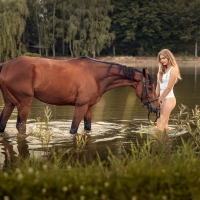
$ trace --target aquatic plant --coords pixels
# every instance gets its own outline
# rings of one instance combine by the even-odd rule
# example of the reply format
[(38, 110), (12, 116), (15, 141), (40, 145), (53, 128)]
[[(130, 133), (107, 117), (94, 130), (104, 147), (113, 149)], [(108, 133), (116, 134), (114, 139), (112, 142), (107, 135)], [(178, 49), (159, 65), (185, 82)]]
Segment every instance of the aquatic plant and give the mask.
[[(174, 148), (173, 143), (174, 137), (171, 138), (168, 143), (164, 142), (163, 138), (156, 134), (148, 135), (147, 139), (131, 145), (131, 152), (126, 152), (124, 148), (124, 157), (117, 158), (108, 148), (108, 154), (107, 159), (103, 160), (99, 157), (98, 153), (90, 159), (93, 161), (89, 163), (81, 157), (76, 155), (80, 155), (86, 148), (89, 136), (85, 134), (79, 135), (78, 133), (74, 138), (75, 146), (73, 150), (61, 151), (53, 150), (51, 155), (48, 159), (34, 158), (21, 159), (16, 165), (15, 169), (5, 168), (0, 174), (0, 199), (19, 199), (24, 200), (33, 199), (61, 199), (82, 200), (86, 199), (97, 200), (111, 199), (122, 200), (140, 200), (144, 199), (153, 200), (165, 200), (169, 199), (180, 200), (191, 200), (200, 199), (200, 158), (197, 152), (199, 148), (199, 129), (200, 111), (198, 105), (190, 112), (186, 106), (181, 106), (181, 110), (178, 116), (174, 119), (174, 123), (177, 125), (176, 129), (187, 128), (190, 132), (191, 136), (191, 140), (187, 141), (182, 140), (182, 144)], [(142, 131), (140, 133), (141, 137), (145, 137)]]
[(176, 126), (176, 129), (179, 130), (185, 128), (189, 132), (191, 136), (191, 140), (193, 140), (194, 148), (199, 151), (200, 149), (200, 110), (199, 105), (197, 105), (192, 109), (191, 110), (186, 106), (182, 104), (179, 107), (180, 111), (177, 115), (176, 117), (175, 115), (173, 121)]
[(53, 133), (50, 129), (49, 127), (49, 123), (52, 117), (52, 110), (48, 107), (50, 106), (46, 106), (44, 109), (44, 119), (40, 118), (42, 117), (37, 117), (36, 119), (37, 123), (36, 124), (37, 128), (31, 131), (33, 132), (29, 133), (32, 134), (36, 136), (41, 143), (41, 145), (43, 149), (44, 154), (47, 155), (49, 151), (51, 138), (52, 138)]
[(89, 138), (89, 135), (87, 134), (76, 134), (74, 139), (75, 141), (75, 151), (77, 152), (81, 152), (85, 149), (87, 142)]
[(149, 139), (142, 145), (132, 145), (132, 149), (130, 153), (124, 152), (124, 157), (119, 159), (108, 149), (108, 156), (106, 160), (101, 160), (97, 153), (92, 163), (88, 164), (84, 161), (84, 163), (78, 162), (73, 163), (69, 156), (61, 166), (60, 162), (62, 154), (54, 154), (55, 160), (37, 158), (21, 160), (13, 170), (7, 169), (0, 173), (0, 195), (1, 199), (19, 199), (24, 200), (33, 199), (69, 199), (73, 200), (80, 199), (90, 199), (94, 200), (111, 199), (121, 200), (132, 199), (138, 200), (143, 199), (155, 200), (166, 199), (187, 200), (200, 198), (200, 161), (199, 156), (195, 151), (192, 145), (186, 142), (181, 146), (172, 152), (166, 150), (163, 156), (163, 151), (159, 151), (152, 153), (153, 144)]

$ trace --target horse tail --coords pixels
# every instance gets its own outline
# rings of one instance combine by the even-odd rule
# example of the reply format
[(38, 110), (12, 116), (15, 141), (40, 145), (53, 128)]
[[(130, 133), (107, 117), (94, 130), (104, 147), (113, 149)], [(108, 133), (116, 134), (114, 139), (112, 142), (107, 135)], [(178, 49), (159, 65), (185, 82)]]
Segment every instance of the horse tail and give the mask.
[[(15, 105), (19, 104), (18, 103), (17, 99), (14, 97), (12, 93), (10, 93), (10, 92), (7, 88), (6, 91), (3, 85), (5, 85), (5, 81), (3, 75), (3, 73), (1, 73), (3, 68), (3, 65), (0, 65), (0, 92), (2, 92), (2, 96), (7, 95), (5, 96), (9, 97), (9, 100)], [(4, 68), (5, 70), (5, 67)]]

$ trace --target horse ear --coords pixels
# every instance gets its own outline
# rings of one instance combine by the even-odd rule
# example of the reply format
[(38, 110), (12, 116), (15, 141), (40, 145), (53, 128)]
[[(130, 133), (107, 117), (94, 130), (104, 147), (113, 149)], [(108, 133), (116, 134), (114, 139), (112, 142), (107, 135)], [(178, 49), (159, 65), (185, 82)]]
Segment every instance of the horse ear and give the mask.
[(146, 78), (148, 78), (148, 72), (147, 68), (143, 68), (143, 76)]

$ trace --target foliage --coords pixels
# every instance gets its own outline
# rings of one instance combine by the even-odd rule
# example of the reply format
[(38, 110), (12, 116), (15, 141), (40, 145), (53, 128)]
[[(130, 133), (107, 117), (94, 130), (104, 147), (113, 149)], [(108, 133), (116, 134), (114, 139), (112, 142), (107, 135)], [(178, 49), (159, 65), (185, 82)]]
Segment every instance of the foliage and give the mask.
[(1, 30), (0, 41), (0, 62), (16, 57), (35, 47), (39, 54), (47, 56), (50, 54), (54, 57), (59, 54), (65, 55), (78, 56), (82, 55), (87, 56), (106, 55), (110, 54), (117, 55), (125, 55), (156, 56), (157, 52), (164, 48), (169, 48), (173, 53), (186, 56), (198, 55), (200, 35), (200, 17), (198, 14), (200, 10), (200, 0), (193, 0), (189, 1), (183, 0), (170, 1), (148, 0), (141, 1), (137, 0), (127, 0), (123, 1), (119, 0), (72, 0), (74, 1), (66, 0), (20, 0), (16, 3), (12, 0), (5, 1), (0, 0), (0, 26)]
[(146, 1), (148, 0), (142, 1), (135, 0), (133, 1), (127, 0), (122, 2), (118, 0), (113, 0), (115, 7), (114, 14), (111, 19), (112, 19), (112, 26), (113, 30), (116, 30), (116, 36), (117, 40), (118, 46), (123, 44), (128, 41), (131, 42), (136, 49), (135, 54), (144, 56), (151, 55), (156, 55), (158, 51), (163, 48), (168, 48), (177, 53), (183, 52), (186, 56), (188, 53), (193, 54), (195, 41), (199, 41), (193, 32), (199, 32), (199, 17), (196, 13), (198, 12), (200, 1), (198, 0), (193, 0), (189, 2), (184, 0), (172, 1), (162, 1), (154, 0)]
[[(192, 123), (194, 126), (190, 143), (182, 140), (182, 145), (174, 147), (172, 141), (167, 144), (160, 138), (152, 138), (151, 134), (143, 144), (137, 143), (131, 145), (130, 154), (124, 150), (124, 156), (119, 159), (108, 149), (108, 156), (106, 160), (101, 160), (98, 154), (88, 162), (84, 158), (85, 155), (80, 153), (86, 148), (88, 136), (79, 134), (75, 135), (75, 144), (74, 149), (70, 149), (65, 152), (61, 150), (53, 149), (50, 156), (43, 158), (31, 158), (23, 159), (19, 158), (14, 168), (5, 168), (0, 174), (0, 199), (19, 199), (23, 200), (34, 199), (112, 199), (132, 199), (136, 200), (145, 199), (151, 199), (155, 200), (166, 199), (187, 200), (200, 198), (200, 193), (199, 189), (200, 185), (200, 159), (198, 151), (200, 143), (195, 143), (200, 140), (199, 130), (200, 126), (200, 111), (198, 105), (190, 112), (185, 105), (180, 105), (180, 112), (174, 121), (177, 126), (177, 130), (184, 126), (190, 129)], [(48, 120), (50, 119), (50, 108), (45, 108), (45, 114)]]
[(23, 56), (27, 56), (36, 57), (40, 57), (40, 55), (36, 53), (27, 52), (23, 54)]
[(142, 146), (133, 146), (131, 155), (126, 153), (123, 159), (118, 159), (109, 151), (107, 160), (101, 161), (97, 156), (93, 163), (89, 164), (79, 162), (80, 157), (73, 163), (71, 158), (64, 160), (54, 154), (54, 162), (43, 159), (35, 159), (19, 160), (15, 169), (11, 170), (4, 170), (0, 175), (1, 180), (0, 185), (0, 194), (1, 198), (9, 197), (9, 199), (38, 199), (42, 198), (49, 199), (177, 199), (198, 199), (200, 196), (199, 189), (200, 183), (199, 179), (200, 175), (200, 160), (194, 149), (191, 145), (186, 144), (171, 153), (171, 151), (157, 151), (157, 154), (151, 154), (151, 150), (146, 147), (152, 147), (149, 141)]
[(29, 133), (29, 135), (33, 135), (37, 136), (39, 140), (41, 143), (43, 150), (45, 156), (47, 156), (49, 152), (50, 145), (50, 141), (52, 137), (53, 134), (49, 127), (49, 123), (52, 117), (52, 111), (47, 105), (44, 110), (44, 113), (45, 115), (43, 120), (41, 117), (37, 117), (37, 128), (33, 130)]
[(26, 23), (26, 19), (29, 13), (25, 0), (17, 0), (19, 1), (11, 0), (1, 1), (3, 0), (0, 1), (0, 28), (1, 32), (0, 37), (0, 61), (6, 61), (12, 58), (16, 57), (21, 54), (22, 42), (21, 37), (24, 32), (25, 27)]
[(190, 111), (187, 106), (186, 106), (182, 104), (179, 106), (180, 110), (179, 115), (178, 113), (177, 117), (174, 117), (174, 122), (179, 130), (180, 129), (183, 127), (186, 127), (187, 131), (189, 132), (192, 137), (191, 137), (193, 141), (194, 148), (196, 151), (200, 151), (200, 109), (198, 105), (194, 106), (196, 107)]

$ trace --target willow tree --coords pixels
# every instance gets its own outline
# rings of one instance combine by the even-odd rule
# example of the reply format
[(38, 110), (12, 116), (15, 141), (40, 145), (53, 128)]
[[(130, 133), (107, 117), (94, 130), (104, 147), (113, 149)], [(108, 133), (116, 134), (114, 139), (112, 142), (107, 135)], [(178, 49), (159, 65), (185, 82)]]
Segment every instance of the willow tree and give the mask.
[(25, 29), (26, 21), (26, 19), (29, 13), (26, 2), (26, 0), (1, 0), (0, 3), (0, 28), (1, 32), (0, 37), (0, 60), (1, 62), (7, 60), (8, 60), (17, 56), (20, 54), (20, 49), (22, 44), (21, 39), (23, 33)]
[(59, 3), (57, 7), (60, 12), (60, 19), (59, 17), (57, 21), (58, 23), (58, 27), (56, 29), (56, 33), (57, 37), (62, 39), (62, 53), (64, 56), (65, 52), (65, 42), (66, 32), (67, 24), (67, 20), (66, 20), (69, 14), (68, 9), (70, 7), (69, 5), (70, 1), (68, 0), (67, 1), (61, 2)]
[[(31, 34), (34, 34), (37, 40), (38, 41), (35, 41), (38, 47), (39, 51), (38, 53), (41, 55), (42, 55), (42, 51), (44, 47), (43, 37), (41, 37), (45, 34), (43, 33), (44, 27), (42, 27), (43, 22), (45, 13), (45, 9), (46, 10), (44, 5), (44, 1), (40, 0), (28, 0), (27, 5), (28, 5), (29, 13), (29, 17), (31, 24), (26, 24), (30, 26), (31, 26)], [(35, 30), (33, 24), (35, 25), (37, 32)]]
[(74, 10), (74, 15), (70, 17), (76, 22), (80, 22), (75, 25), (78, 29), (78, 31), (74, 40), (73, 41), (73, 45), (74, 53), (76, 56), (81, 55), (88, 55), (92, 54), (93, 56), (94, 57), (95, 57), (97, 53), (99, 55), (101, 51), (104, 47), (109, 46), (111, 42), (114, 38), (114, 33), (110, 33), (111, 20), (109, 16), (109, 12), (112, 12), (113, 8), (111, 4), (110, 0), (79, 0), (77, 6)]
[(51, 15), (50, 18), (49, 18), (52, 31), (51, 37), (50, 40), (51, 38), (51, 43), (53, 55), (54, 58), (55, 56), (55, 47), (56, 39), (55, 34), (57, 21), (56, 12), (58, 1), (59, 0), (48, 0), (50, 5), (52, 5)]
[(40, 29), (41, 43), (45, 50), (46, 57), (47, 55), (48, 57), (49, 49), (52, 47), (53, 56), (55, 57), (55, 34), (56, 20), (56, 16), (55, 16), (57, 0), (40, 0), (39, 3), (41, 8), (40, 13), (38, 13), (41, 20), (40, 21)]
[[(74, 55), (72, 45), (72, 44), (76, 37), (78, 33), (78, 30), (80, 26), (80, 18), (78, 17), (81, 12), (84, 12), (84, 5), (82, 8), (82, 6), (80, 7), (81, 4), (82, 3), (78, 1), (80, 0), (72, 0), (74, 1), (68, 0), (63, 1), (65, 2), (60, 2), (58, 5), (58, 9), (60, 13), (60, 18), (58, 18), (58, 25), (56, 29), (57, 33), (57, 37), (61, 37), (62, 39), (63, 53), (64, 55), (64, 50), (65, 42), (69, 44), (69, 48), (71, 56), (72, 58)], [(77, 14), (77, 9), (79, 6), (81, 9), (79, 14), (79, 11)]]

